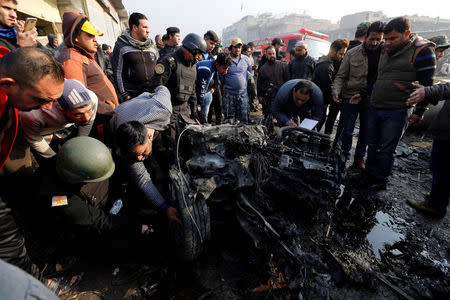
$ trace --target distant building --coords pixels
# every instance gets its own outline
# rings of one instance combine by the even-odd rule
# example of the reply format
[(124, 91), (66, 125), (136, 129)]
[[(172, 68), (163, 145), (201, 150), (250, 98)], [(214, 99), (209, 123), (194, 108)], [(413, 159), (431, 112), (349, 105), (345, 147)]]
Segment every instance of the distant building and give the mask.
[(339, 29), (355, 29), (358, 24), (364, 22), (372, 22), (386, 18), (386, 16), (380, 11), (372, 12), (374, 11), (363, 11), (365, 12), (361, 12), (349, 15), (346, 15), (341, 18), (340, 23)]
[(243, 18), (239, 21), (223, 29), (223, 41), (227, 46), (234, 37), (240, 37), (245, 42), (265, 42), (269, 41), (272, 37), (280, 34), (297, 32), (302, 28), (307, 28), (316, 31), (328, 31), (336, 29), (339, 25), (333, 24), (329, 20), (315, 19), (308, 15), (302, 14), (291, 14), (278, 18), (269, 13), (264, 13), (256, 17), (250, 15)]
[(45, 45), (47, 42), (45, 37), (49, 34), (55, 34), (59, 36), (62, 41), (62, 17), (64, 12), (69, 11), (75, 11), (84, 13), (88, 16), (92, 24), (105, 34), (97, 39), (100, 44), (105, 43), (113, 45), (117, 38), (127, 26), (128, 18), (128, 14), (121, 0), (25, 0), (18, 0), (18, 18), (23, 20), (29, 17), (33, 17), (37, 18), (37, 29), (40, 37), (38, 39)]
[[(358, 24), (362, 22), (372, 22), (380, 20), (384, 22), (388, 22), (395, 17), (387, 17), (380, 11), (373, 12), (369, 11), (362, 12), (344, 16), (340, 20), (338, 29), (329, 32), (330, 40), (333, 40), (339, 38), (353, 39)], [(443, 34), (449, 36), (450, 32), (450, 20), (448, 19), (433, 18), (425, 16), (411, 15), (413, 16), (406, 16), (411, 22), (411, 30), (425, 38), (428, 38), (436, 35)]]

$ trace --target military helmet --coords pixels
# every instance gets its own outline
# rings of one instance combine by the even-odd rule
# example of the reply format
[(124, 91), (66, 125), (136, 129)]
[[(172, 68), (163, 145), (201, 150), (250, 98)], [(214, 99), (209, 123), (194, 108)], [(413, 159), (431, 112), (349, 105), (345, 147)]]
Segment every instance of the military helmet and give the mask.
[(65, 143), (58, 153), (56, 159), (56, 171), (61, 179), (69, 183), (80, 183), (99, 182), (107, 179), (113, 174), (115, 167), (111, 154), (108, 148), (100, 141), (90, 137), (83, 136), (71, 139)]
[(194, 33), (188, 33), (190, 34), (186, 35), (182, 42), (183, 47), (189, 50), (199, 50), (203, 52), (206, 52), (206, 43), (202, 37)]

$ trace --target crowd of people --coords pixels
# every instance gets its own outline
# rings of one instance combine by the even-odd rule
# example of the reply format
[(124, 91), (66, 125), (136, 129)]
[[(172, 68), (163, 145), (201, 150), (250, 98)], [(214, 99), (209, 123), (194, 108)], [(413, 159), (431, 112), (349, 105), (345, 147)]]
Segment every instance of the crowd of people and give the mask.
[[(274, 39), (258, 63), (253, 57), (254, 43), (245, 44), (236, 36), (229, 45), (222, 45), (217, 34), (210, 29), (202, 36), (195, 33), (186, 34), (181, 42), (179, 27), (170, 27), (153, 41), (149, 36), (149, 21), (142, 13), (131, 13), (128, 27), (113, 46), (97, 44), (97, 37), (104, 35), (83, 13), (64, 12), (62, 25), (63, 40), (60, 45), (57, 36), (49, 35), (46, 47), (37, 42), (36, 28), (24, 32), (24, 21), (17, 20), (16, 0), (0, 0), (0, 264), (0, 298), (11, 299), (21, 294), (53, 299), (44, 285), (58, 296), (73, 289), (82, 279), (82, 274), (66, 275), (65, 271), (74, 264), (76, 258), (62, 256), (37, 259), (27, 251), (28, 236), (46, 242), (55, 240), (60, 232), (71, 232), (74, 236), (116, 234), (139, 238), (151, 235), (154, 229), (147, 220), (131, 215), (121, 215), (108, 209), (122, 196), (130, 202), (126, 205), (151, 208), (164, 217), (166, 223), (181, 223), (178, 212), (171, 202), (168, 188), (169, 168), (176, 160), (177, 135), (185, 124), (253, 124), (252, 112), (262, 108), (263, 123), (271, 133), (276, 127), (297, 126), (305, 119), (317, 120), (316, 130), (335, 135), (334, 144), (341, 147), (346, 159), (350, 159), (355, 123), (359, 116), (359, 135), (351, 168), (361, 173), (359, 185), (372, 191), (385, 189), (392, 170), (395, 150), (407, 123), (418, 122), (429, 105), (449, 97), (450, 85), (433, 85), (437, 59), (450, 46), (445, 36), (426, 40), (412, 33), (410, 21), (402, 16), (385, 23), (379, 22), (359, 24), (353, 41), (338, 39), (332, 42), (328, 54), (315, 61), (308, 53), (308, 44), (301, 40), (296, 44), (287, 63), (282, 40)], [(450, 149), (450, 105), (446, 103), (431, 128), (435, 139), (431, 156), (433, 180), (431, 192), (423, 202), (410, 201), (411, 205), (438, 218), (445, 217), (450, 191), (450, 160), (446, 154)], [(30, 283), (29, 288), (9, 289), (7, 277)], [(48, 228), (57, 228), (56, 232), (48, 233)], [(340, 113), (337, 129), (334, 123)], [(5, 275), (11, 271), (16, 277)]]

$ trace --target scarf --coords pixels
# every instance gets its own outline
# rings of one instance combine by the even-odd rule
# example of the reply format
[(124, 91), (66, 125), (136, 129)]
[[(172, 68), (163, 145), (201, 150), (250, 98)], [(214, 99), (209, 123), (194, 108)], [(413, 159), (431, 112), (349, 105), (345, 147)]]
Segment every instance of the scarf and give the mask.
[(3, 37), (9, 39), (14, 39), (16, 36), (17, 32), (15, 28), (13, 27), (14, 28), (4, 29), (0, 29), (0, 37)]
[(136, 40), (135, 39), (131, 37), (130, 31), (128, 28), (123, 36), (126, 40), (125, 42), (129, 43), (130, 45), (140, 50), (144, 50), (149, 48), (153, 46), (153, 43), (151, 39), (150, 38), (143, 42)]

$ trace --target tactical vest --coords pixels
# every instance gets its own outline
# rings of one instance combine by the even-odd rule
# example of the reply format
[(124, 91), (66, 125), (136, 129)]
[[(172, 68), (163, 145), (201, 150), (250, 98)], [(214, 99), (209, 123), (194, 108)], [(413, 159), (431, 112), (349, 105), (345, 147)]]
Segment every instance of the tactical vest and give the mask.
[[(188, 101), (191, 97), (195, 95), (196, 66), (195, 64), (191, 66), (185, 66), (182, 62), (177, 62), (176, 66), (176, 83), (175, 90), (172, 97), (172, 105), (180, 105)], [(175, 64), (175, 61), (172, 62)]]
[(423, 47), (423, 45), (416, 43), (414, 39), (410, 39), (405, 46), (390, 57), (386, 51), (381, 55), (378, 70), (378, 75), (371, 98), (371, 103), (373, 107), (384, 109), (399, 109), (407, 107), (405, 103), (412, 91), (410, 87), (411, 83), (417, 80), (416, 70), (414, 66), (414, 61), (417, 54), (416, 50)]

